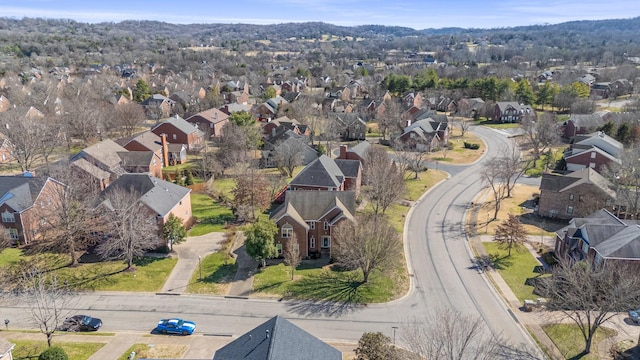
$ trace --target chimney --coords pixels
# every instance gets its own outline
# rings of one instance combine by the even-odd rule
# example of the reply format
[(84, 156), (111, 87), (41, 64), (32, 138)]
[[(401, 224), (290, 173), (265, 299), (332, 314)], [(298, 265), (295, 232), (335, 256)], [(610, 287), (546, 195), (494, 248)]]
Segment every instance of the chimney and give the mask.
[(162, 153), (163, 159), (163, 166), (168, 168), (169, 164), (168, 151), (167, 139), (167, 135), (163, 133), (161, 136)]
[(338, 158), (341, 159), (347, 159), (347, 154), (348, 146), (346, 145), (340, 145), (340, 153)]

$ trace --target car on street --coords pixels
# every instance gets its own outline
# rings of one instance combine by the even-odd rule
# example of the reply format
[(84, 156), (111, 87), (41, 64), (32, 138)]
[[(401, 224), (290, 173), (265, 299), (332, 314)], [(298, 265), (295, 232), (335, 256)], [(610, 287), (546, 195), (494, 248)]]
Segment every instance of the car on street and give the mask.
[(163, 334), (172, 334), (191, 335), (195, 330), (196, 326), (195, 322), (181, 319), (179, 318), (169, 318), (167, 319), (161, 319), (158, 323), (157, 327), (157, 331)]
[(97, 331), (102, 325), (102, 320), (100, 319), (85, 315), (75, 315), (67, 318), (63, 322), (63, 324), (58, 327), (57, 330), (60, 331), (76, 332), (81, 331)]

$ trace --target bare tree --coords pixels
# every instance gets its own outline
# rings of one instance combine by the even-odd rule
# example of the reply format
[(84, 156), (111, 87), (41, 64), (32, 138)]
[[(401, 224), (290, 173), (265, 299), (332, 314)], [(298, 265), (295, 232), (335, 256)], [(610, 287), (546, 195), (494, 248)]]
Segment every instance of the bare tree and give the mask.
[(367, 152), (366, 157), (366, 166), (364, 174), (364, 195), (371, 204), (375, 215), (384, 214), (387, 208), (401, 196), (405, 189), (404, 176), (400, 169), (391, 159), (388, 153), (380, 147), (376, 146), (372, 146)]
[(264, 210), (269, 207), (271, 201), (268, 183), (263, 173), (253, 166), (248, 165), (243, 168), (235, 178), (235, 186), (232, 191), (234, 196), (233, 202), (236, 214), (240, 218), (244, 218), (244, 215), (248, 215), (252, 220), (256, 220), (256, 210)]
[(129, 103), (125, 104), (121, 104), (114, 106), (112, 120), (109, 124), (113, 132), (119, 133), (123, 136), (130, 137), (137, 131), (144, 122), (146, 118), (144, 110), (142, 106), (136, 103)]
[(505, 174), (502, 165), (497, 158), (491, 158), (484, 165), (481, 174), (484, 181), (490, 188), (493, 194), (495, 203), (494, 204), (494, 208), (493, 221), (497, 218), (500, 208), (502, 200), (507, 197), (508, 189), (506, 179), (504, 178)]
[(2, 131), (11, 142), (10, 152), (12, 157), (18, 162), (23, 172), (31, 169), (34, 162), (40, 158), (42, 153), (41, 151), (43, 144), (42, 140), (45, 128), (42, 123), (43, 119), (20, 115), (16, 109), (0, 113), (2, 121)]
[(384, 112), (376, 118), (379, 130), (382, 135), (382, 140), (386, 140), (387, 135), (391, 138), (401, 132), (404, 128), (405, 123), (402, 119), (402, 110), (400, 102), (397, 100), (392, 99), (384, 102)]
[(78, 300), (77, 296), (71, 292), (68, 288), (60, 284), (55, 274), (48, 275), (36, 268), (31, 268), (23, 273), (22, 282), (20, 289), (20, 293), (24, 298), (24, 303), (28, 305), (30, 318), (38, 325), (41, 332), (46, 336), (48, 346), (51, 347), (51, 342), (56, 329), (73, 310)]
[(469, 131), (470, 128), (473, 123), (469, 121), (462, 118), (454, 121), (453, 120), (453, 125), (457, 127), (460, 131), (461, 135), (464, 139), (465, 134)]
[(143, 256), (146, 251), (159, 247), (163, 243), (159, 235), (159, 229), (155, 216), (140, 200), (140, 193), (133, 189), (114, 188), (109, 187), (102, 204), (104, 220), (107, 225), (108, 232), (97, 248), (98, 254), (105, 259), (121, 259), (126, 261), (128, 270), (133, 266), (133, 258)]
[(305, 145), (297, 139), (291, 139), (280, 144), (274, 152), (275, 154), (275, 160), (278, 167), (287, 177), (292, 177), (296, 167), (301, 165), (303, 161), (303, 153)]
[(561, 312), (578, 326), (584, 340), (584, 348), (581, 355), (590, 353), (593, 340), (598, 329), (618, 313), (637, 307), (640, 296), (640, 279), (637, 266), (615, 262), (596, 262), (591, 257), (579, 262), (563, 259), (554, 267), (552, 276), (541, 279), (537, 287), (541, 294), (547, 299), (546, 306), (548, 310)]
[(286, 243), (286, 247), (284, 251), (284, 260), (285, 264), (291, 268), (291, 280), (293, 280), (296, 267), (301, 264), (301, 256), (299, 248), (299, 244), (297, 242), (297, 238), (294, 232), (293, 235), (288, 239)]
[(617, 194), (617, 202), (619, 206), (623, 207), (623, 212), (626, 212), (626, 216), (637, 218), (640, 211), (640, 170), (640, 147), (636, 144), (625, 149), (619, 158), (620, 162), (612, 161), (602, 172), (603, 176), (609, 180)]
[(525, 173), (528, 168), (528, 162), (522, 158), (520, 151), (517, 146), (507, 146), (501, 148), (500, 152), (501, 156), (496, 157), (493, 161), (496, 162), (496, 166), (500, 168), (503, 173), (501, 177), (505, 184), (506, 188), (506, 197), (509, 198), (519, 178)]
[(269, 198), (273, 201), (278, 193), (284, 189), (287, 184), (286, 178), (280, 174), (274, 174), (270, 175), (266, 175), (266, 179), (268, 184), (269, 192)]
[(363, 278), (362, 283), (366, 283), (374, 270), (383, 270), (392, 266), (398, 259), (402, 250), (402, 244), (396, 231), (384, 218), (371, 215), (357, 217), (355, 221), (343, 220), (332, 231), (334, 241), (336, 262), (346, 268), (362, 270)]
[(510, 256), (512, 248), (516, 248), (522, 245), (527, 239), (528, 234), (518, 217), (512, 214), (509, 214), (508, 219), (502, 222), (497, 228), (495, 233), (494, 240), (502, 247), (508, 249), (508, 256)]
[(419, 172), (426, 170), (425, 160), (428, 152), (427, 146), (419, 141), (418, 140), (404, 142), (400, 141), (394, 141), (394, 145), (393, 145), (395, 152), (394, 154), (400, 169), (403, 174), (410, 172), (414, 174), (413, 179), (419, 179)]
[(249, 141), (245, 133), (240, 126), (230, 123), (225, 125), (223, 131), (223, 136), (217, 139), (218, 149), (215, 154), (216, 158), (222, 169), (222, 174), (224, 174), (224, 170), (231, 168), (239, 164), (246, 163), (249, 159), (249, 153), (250, 149)]
[(72, 139), (78, 139), (85, 143), (89, 143), (97, 138), (101, 140), (102, 135), (106, 129), (107, 118), (110, 114), (106, 106), (113, 106), (108, 104), (95, 93), (95, 89), (90, 88), (90, 84), (84, 84), (78, 87), (69, 87), (65, 92), (63, 100), (64, 110), (63, 119), (64, 121), (63, 126), (67, 141), (68, 147), (72, 143)]
[[(438, 360), (485, 360), (503, 358), (504, 349), (508, 346), (507, 342), (495, 335), (488, 333), (481, 317), (477, 315), (466, 315), (458, 311), (450, 309), (436, 309), (432, 314), (423, 318), (413, 318), (403, 322), (400, 327), (400, 337), (405, 346), (412, 352), (418, 355), (421, 359)], [(516, 357), (522, 359), (527, 357)]]
[(549, 146), (559, 143), (558, 124), (554, 113), (545, 112), (537, 119), (533, 116), (524, 116), (521, 122), (521, 126), (524, 132), (523, 136), (527, 141), (522, 145), (528, 145), (532, 148), (534, 159), (534, 161), (538, 160), (543, 152), (544, 153)]

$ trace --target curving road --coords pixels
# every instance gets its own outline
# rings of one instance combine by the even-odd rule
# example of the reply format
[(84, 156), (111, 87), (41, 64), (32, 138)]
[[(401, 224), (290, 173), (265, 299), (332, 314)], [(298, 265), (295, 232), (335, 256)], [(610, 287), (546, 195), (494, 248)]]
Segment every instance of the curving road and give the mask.
[[(149, 331), (161, 316), (179, 316), (198, 321), (198, 332), (214, 336), (240, 335), (276, 314), (283, 315), (314, 335), (326, 340), (338, 340), (357, 341), (365, 331), (380, 331), (393, 338), (394, 328), (401, 322), (415, 316), (425, 316), (438, 309), (450, 307), (465, 313), (481, 315), (486, 325), (486, 330), (503, 336), (522, 349), (537, 351), (531, 339), (519, 324), (507, 306), (484, 276), (473, 269), (465, 226), (466, 212), (469, 204), (484, 187), (480, 175), (481, 164), (495, 154), (502, 146), (511, 143), (505, 135), (487, 128), (477, 127), (472, 131), (487, 142), (488, 150), (483, 159), (474, 164), (466, 166), (440, 165), (439, 168), (449, 172), (451, 177), (428, 192), (414, 206), (405, 225), (405, 245), (412, 282), (410, 292), (401, 299), (383, 305), (353, 306), (319, 302), (232, 299), (219, 297), (191, 295), (176, 296), (132, 293), (87, 293), (79, 299), (78, 310), (105, 319), (103, 331)], [(10, 318), (13, 326), (27, 328), (32, 327), (22, 304), (5, 302), (0, 309), (0, 318)]]

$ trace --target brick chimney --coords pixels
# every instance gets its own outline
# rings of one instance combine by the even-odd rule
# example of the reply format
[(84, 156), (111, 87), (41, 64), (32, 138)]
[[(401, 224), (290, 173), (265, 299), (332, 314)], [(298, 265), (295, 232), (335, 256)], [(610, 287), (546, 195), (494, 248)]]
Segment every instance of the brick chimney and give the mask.
[(349, 159), (347, 158), (347, 154), (348, 146), (346, 145), (340, 145), (340, 151), (338, 159)]
[(163, 133), (161, 136), (162, 153), (163, 159), (163, 166), (165, 167), (169, 166), (168, 149), (167, 139), (167, 135)]

